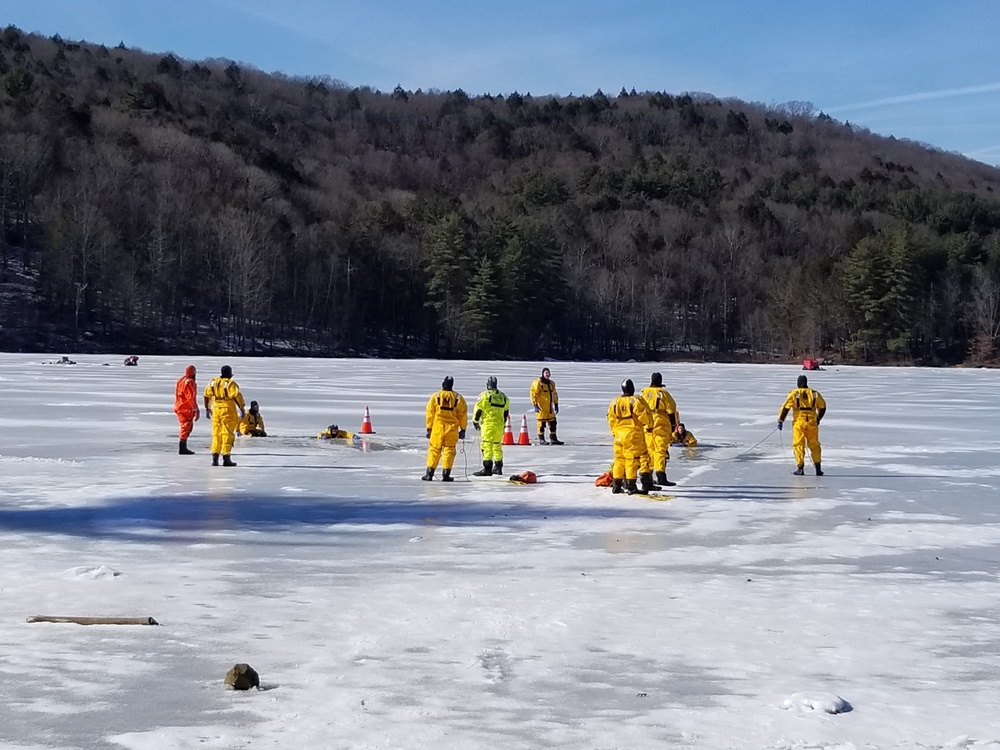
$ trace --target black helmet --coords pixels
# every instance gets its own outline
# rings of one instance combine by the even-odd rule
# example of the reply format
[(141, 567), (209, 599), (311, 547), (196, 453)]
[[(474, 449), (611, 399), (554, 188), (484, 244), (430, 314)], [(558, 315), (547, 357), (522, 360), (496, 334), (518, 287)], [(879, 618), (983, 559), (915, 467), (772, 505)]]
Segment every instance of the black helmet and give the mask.
[(454, 382), (452, 376), (446, 376), (442, 382), (442, 390), (452, 390)]
[(498, 386), (498, 382), (496, 377), (492, 376), (487, 378), (486, 385), (487, 390), (496, 390)]
[(807, 387), (807, 377), (804, 375), (799, 375), (797, 379), (797, 388), (803, 388)]
[(329, 425), (328, 430), (331, 433), (335, 433), (339, 431), (339, 428), (337, 424), (333, 424)]
[(224, 365), (221, 369), (221, 377), (226, 378), (232, 378), (233, 374), (232, 368), (228, 365)]
[(661, 387), (662, 385), (662, 374), (658, 372), (653, 372), (651, 376), (650, 386)]
[(635, 391), (634, 385), (632, 379), (627, 379), (622, 382), (621, 387), (623, 394), (628, 396), (634, 395)]

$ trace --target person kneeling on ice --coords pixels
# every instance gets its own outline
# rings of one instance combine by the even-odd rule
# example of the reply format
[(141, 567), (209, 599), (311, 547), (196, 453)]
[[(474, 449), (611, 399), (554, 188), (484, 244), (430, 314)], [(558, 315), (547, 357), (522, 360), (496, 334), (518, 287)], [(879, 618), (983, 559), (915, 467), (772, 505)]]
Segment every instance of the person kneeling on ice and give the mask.
[(827, 410), (827, 404), (820, 393), (808, 387), (807, 376), (799, 375), (797, 381), (797, 387), (789, 393), (779, 413), (776, 429), (781, 430), (788, 412), (792, 411), (793, 421), (792, 446), (797, 466), (793, 474), (804, 475), (804, 459), (806, 444), (809, 447), (817, 476), (822, 476), (821, 459), (821, 445), (819, 439), (819, 425)]
[(317, 439), (334, 439), (353, 440), (356, 434), (339, 429), (338, 424), (332, 424), (322, 432), (317, 435)]
[(509, 414), (510, 400), (504, 393), (498, 390), (497, 377), (491, 376), (486, 381), (486, 391), (481, 393), (474, 409), (473, 425), (476, 430), (481, 432), (481, 450), (483, 458), (483, 470), (474, 472), (474, 476), (483, 476), (502, 475), (503, 463), (502, 439), (505, 425)]
[(268, 437), (265, 428), (264, 421), (259, 411), (259, 406), (257, 401), (251, 401), (249, 409), (241, 420), (238, 429), (239, 433), (245, 436), (258, 437)]
[(679, 423), (675, 431), (672, 436), (671, 445), (681, 445), (687, 447), (693, 447), (697, 446), (698, 442), (694, 434), (686, 429), (684, 423)]
[(452, 376), (445, 376), (441, 389), (430, 397), (426, 407), (426, 436), (429, 441), (426, 472), (420, 479), (432, 482), (439, 460), (442, 465), (442, 482), (454, 482), (451, 472), (455, 459), (458, 440), (464, 440), (467, 427), (467, 405), (465, 399), (453, 389), (454, 382)]
[(640, 462), (647, 453), (645, 438), (645, 429), (653, 424), (652, 415), (646, 401), (640, 396), (636, 395), (633, 381), (627, 379), (621, 383), (622, 395), (610, 403), (607, 418), (614, 440), (614, 453), (612, 493), (619, 494), (626, 490), (630, 494), (648, 494), (649, 489), (637, 487), (636, 478), (639, 472)]

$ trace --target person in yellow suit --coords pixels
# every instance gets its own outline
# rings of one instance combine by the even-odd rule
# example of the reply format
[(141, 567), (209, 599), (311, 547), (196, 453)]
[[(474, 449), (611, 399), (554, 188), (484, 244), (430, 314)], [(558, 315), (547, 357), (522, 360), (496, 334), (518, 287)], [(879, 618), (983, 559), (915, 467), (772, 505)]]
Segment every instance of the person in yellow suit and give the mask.
[(430, 397), (426, 407), (426, 435), (429, 443), (426, 472), (420, 479), (432, 482), (439, 460), (442, 466), (442, 482), (454, 482), (451, 472), (455, 460), (457, 441), (465, 438), (467, 426), (467, 405), (465, 399), (453, 389), (454, 381), (451, 376), (445, 376), (441, 389)]
[[(677, 483), (668, 481), (666, 474), (666, 465), (669, 460), (669, 443), (676, 425), (676, 403), (672, 396), (663, 386), (661, 373), (653, 372), (649, 386), (643, 389), (641, 394), (649, 407), (653, 417), (653, 424), (645, 430), (645, 439), (652, 469), (656, 474), (655, 481), (664, 486), (673, 486)], [(653, 488), (653, 479), (650, 473), (640, 472), (640, 480), (647, 491)]]
[(250, 406), (245, 415), (240, 421), (238, 429), (239, 433), (245, 436), (260, 437), (267, 437), (264, 422), (259, 410), (259, 405), (257, 401), (251, 400)]
[(338, 425), (332, 424), (316, 436), (320, 439), (330, 439), (353, 440), (356, 434), (339, 429)]
[[(548, 367), (544, 367), (539, 378), (534, 381), (530, 387), (529, 394), (536, 416), (539, 444), (564, 445), (557, 437), (557, 415), (559, 411), (559, 400), (557, 390)], [(545, 440), (545, 428), (547, 424), (550, 431), (550, 441)]]
[(617, 495), (625, 491), (629, 494), (647, 494), (648, 490), (637, 486), (636, 478), (640, 469), (640, 465), (647, 453), (645, 438), (645, 429), (653, 425), (653, 416), (646, 402), (640, 395), (636, 395), (633, 382), (629, 378), (621, 383), (622, 395), (610, 403), (607, 418), (614, 440), (614, 460), (612, 470), (612, 492)]
[(779, 413), (777, 427), (781, 431), (785, 419), (791, 410), (793, 418), (792, 446), (797, 466), (794, 475), (804, 475), (804, 456), (807, 443), (809, 448), (817, 476), (823, 476), (821, 465), (821, 445), (819, 439), (819, 425), (827, 410), (827, 405), (821, 394), (808, 386), (807, 376), (799, 375), (797, 381), (797, 387), (790, 391)]
[(508, 396), (498, 389), (497, 377), (489, 376), (486, 382), (486, 390), (481, 393), (474, 407), (473, 422), (474, 428), (481, 433), (481, 450), (483, 458), (483, 470), (474, 472), (474, 476), (503, 475), (503, 451), (502, 440), (506, 421), (509, 415), (510, 402)]
[(228, 364), (221, 368), (220, 376), (212, 379), (204, 391), (204, 404), (206, 415), (212, 420), (212, 466), (218, 466), (220, 453), (223, 459), (223, 466), (237, 466), (230, 456), (235, 439), (235, 432), (241, 419), (245, 417), (245, 403), (238, 384), (232, 379), (233, 375), (232, 369)]
[(694, 434), (686, 429), (684, 423), (678, 423), (677, 427), (672, 437), (671, 445), (676, 445), (691, 448), (698, 446), (698, 442)]

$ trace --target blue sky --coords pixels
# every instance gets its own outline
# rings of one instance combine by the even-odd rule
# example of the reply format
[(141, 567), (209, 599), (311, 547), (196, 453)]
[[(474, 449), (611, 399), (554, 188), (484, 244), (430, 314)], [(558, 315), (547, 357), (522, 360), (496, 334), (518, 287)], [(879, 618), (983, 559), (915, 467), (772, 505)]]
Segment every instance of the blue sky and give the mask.
[(330, 76), (350, 84), (390, 91), (397, 83), (408, 89), (462, 89), (469, 93), (591, 94), (598, 89), (614, 94), (622, 88), (673, 93), (696, 91), (770, 104), (796, 100), (812, 102), (818, 110), (882, 134), (918, 141), (1000, 166), (1000, 3), (993, 0), (845, 0), (824, 2), (761, 0), (613, 0), (513, 0), (494, 2), (443, 0), (349, 2), (337, 0), (0, 0), (0, 23), (43, 34), (110, 45), (121, 43), (151, 52), (170, 52), (187, 59), (226, 58), (294, 76)]

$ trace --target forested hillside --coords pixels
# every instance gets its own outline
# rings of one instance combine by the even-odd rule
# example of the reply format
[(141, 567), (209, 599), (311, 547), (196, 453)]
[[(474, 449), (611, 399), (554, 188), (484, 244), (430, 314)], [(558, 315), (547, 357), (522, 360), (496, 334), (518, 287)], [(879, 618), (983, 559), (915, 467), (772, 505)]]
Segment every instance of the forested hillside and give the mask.
[(495, 357), (654, 358), (679, 356), (764, 359), (811, 355), (866, 361), (992, 361), (1000, 328), (1000, 170), (919, 144), (883, 138), (797, 103), (769, 106), (692, 94), (619, 92), (567, 97), (351, 88), (331, 78), (291, 79), (222, 60), (190, 62), (175, 57), (27, 35), (12, 26), (0, 32), (0, 344), (5, 349), (62, 349)]

